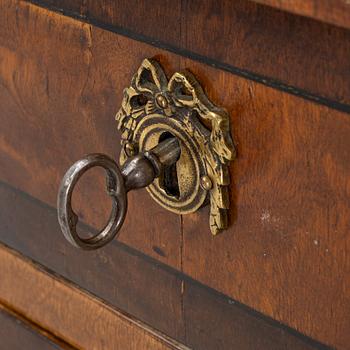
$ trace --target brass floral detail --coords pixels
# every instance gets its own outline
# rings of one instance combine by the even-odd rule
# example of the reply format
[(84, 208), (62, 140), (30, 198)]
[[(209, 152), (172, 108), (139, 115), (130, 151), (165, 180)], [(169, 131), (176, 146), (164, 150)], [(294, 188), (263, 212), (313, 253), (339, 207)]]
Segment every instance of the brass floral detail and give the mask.
[(158, 114), (164, 117), (165, 124), (167, 119), (176, 119), (183, 129), (195, 142), (201, 155), (200, 159), (206, 172), (201, 174), (204, 185), (204, 189), (208, 192), (210, 200), (210, 226), (212, 234), (216, 234), (227, 227), (228, 223), (229, 195), (229, 185), (230, 181), (228, 169), (229, 162), (235, 158), (235, 148), (230, 133), (228, 113), (223, 109), (216, 106), (208, 99), (195, 77), (188, 71), (174, 73), (169, 81), (159, 63), (153, 59), (145, 59), (132, 79), (130, 86), (125, 89), (121, 107), (116, 115), (117, 125), (122, 134), (122, 150), (119, 162), (123, 163), (128, 156), (126, 150), (131, 146), (137, 149), (140, 136), (135, 132), (142, 119), (152, 114)]

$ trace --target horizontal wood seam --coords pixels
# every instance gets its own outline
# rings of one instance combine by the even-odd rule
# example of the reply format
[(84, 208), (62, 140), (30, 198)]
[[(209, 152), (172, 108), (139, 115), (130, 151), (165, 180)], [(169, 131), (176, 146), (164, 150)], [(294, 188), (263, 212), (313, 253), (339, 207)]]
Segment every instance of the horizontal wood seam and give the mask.
[[(220, 299), (224, 302), (230, 304), (234, 304), (248, 314), (257, 319), (267, 323), (273, 327), (281, 329), (308, 344), (318, 349), (325, 350), (331, 350), (333, 348), (305, 335), (294, 329), (265, 315), (254, 309), (238, 301), (233, 299), (226, 295), (212, 288), (169, 266), (121, 242), (115, 240), (110, 243), (127, 253), (131, 255), (136, 256), (160, 268), (170, 274), (180, 279), (185, 283), (189, 283), (203, 289), (216, 298)], [(83, 289), (72, 281), (67, 279), (54, 271), (26, 256), (25, 258), (29, 260), (34, 264), (38, 266), (43, 270), (61, 280), (65, 280), (69, 284), (73, 285), (83, 293), (87, 293), (99, 300), (104, 304), (114, 309), (117, 309), (106, 301), (101, 300), (99, 296), (89, 291)], [(56, 209), (29, 194), (2, 181), (0, 181), (0, 187), (3, 186), (8, 188), (14, 192), (39, 206), (55, 213), (56, 213)], [(97, 233), (96, 229), (88, 225), (82, 223), (82, 229), (84, 227), (92, 233)], [(2, 245), (13, 251), (17, 252), (17, 250), (1, 242), (0, 246)], [(20, 251), (17, 253), (23, 255)]]
[(74, 350), (79, 348), (77, 348), (65, 340), (52, 333), (51, 331), (46, 329), (42, 326), (30, 319), (10, 305), (5, 302), (7, 301), (2, 300), (0, 295), (0, 310), (2, 310), (6, 313), (18, 320), (26, 327), (36, 332), (40, 336), (47, 339), (53, 343), (65, 349), (70, 349)]
[(49, 5), (39, 0), (24, 0), (24, 1), (48, 10), (92, 25), (97, 27), (132, 39), (141, 42), (154, 46), (159, 48), (204, 64), (230, 73), (244, 78), (287, 93), (342, 112), (350, 114), (350, 105), (336, 101), (314, 94), (302, 89), (286, 84), (285, 84), (278, 80), (227, 64), (179, 47), (174, 46), (156, 39), (140, 34), (117, 25), (106, 24), (99, 20), (91, 18), (76, 12), (57, 7), (53, 5)]
[[(164, 334), (161, 333), (151, 327), (136, 319), (131, 315), (110, 305), (106, 302), (88, 291), (84, 290), (73, 282), (68, 280), (62, 276), (50, 270), (41, 264), (25, 256), (21, 253), (3, 243), (0, 243), (0, 250), (7, 251), (7, 253), (12, 255), (16, 259), (20, 259), (21, 263), (30, 265), (31, 268), (36, 270), (40, 273), (46, 276), (42, 278), (49, 278), (65, 285), (65, 287), (73, 291), (73, 293), (78, 293), (89, 299), (93, 302), (99, 304), (104, 308), (108, 309), (115, 314), (115, 316), (121, 319), (121, 322), (125, 322), (142, 330), (147, 333), (148, 336), (155, 339), (159, 342), (173, 349), (181, 349), (185, 350), (189, 348)], [(9, 305), (0, 294), (0, 304), (7, 305), (7, 308), (14, 310), (17, 308), (13, 305)], [(29, 316), (24, 316), (22, 312), (17, 310), (16, 314), (22, 314), (24, 318), (28, 320), (32, 323), (37, 324), (35, 321), (31, 320)], [(46, 330), (46, 332), (53, 333), (51, 332)], [(64, 341), (68, 344), (70, 342)], [(44, 329), (41, 325), (42, 330)]]
[[(325, 11), (324, 4), (319, 0), (315, 0), (313, 10), (306, 10), (301, 7), (298, 3), (293, 6), (290, 2), (286, 1), (280, 1), (276, 2), (269, 0), (249, 0), (255, 2), (261, 5), (268, 6), (276, 9), (282, 11), (309, 18), (317, 21), (348, 29), (350, 25), (346, 21), (338, 18), (336, 19), (332, 18), (332, 16), (328, 17), (322, 12)], [(336, 3), (332, 6), (336, 8), (336, 7), (340, 5)], [(348, 2), (345, 0), (343, 0), (344, 5)], [(307, 5), (312, 4), (312, 1), (309, 1)], [(344, 9), (345, 12), (349, 9)], [(319, 4), (316, 3), (319, 2)]]

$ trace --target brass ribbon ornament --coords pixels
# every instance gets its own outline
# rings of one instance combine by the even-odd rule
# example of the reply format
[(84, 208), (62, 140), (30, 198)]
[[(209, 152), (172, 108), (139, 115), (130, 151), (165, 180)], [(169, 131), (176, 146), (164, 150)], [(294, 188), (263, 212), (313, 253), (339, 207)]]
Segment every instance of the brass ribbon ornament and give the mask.
[[(191, 186), (191, 191), (197, 193), (177, 198), (173, 198), (153, 184), (148, 189), (153, 197), (164, 207), (177, 213), (183, 214), (196, 211), (199, 207), (205, 205), (209, 196), (210, 202), (210, 224), (211, 232), (215, 235), (228, 226), (229, 192), (228, 187), (230, 180), (228, 169), (229, 162), (235, 158), (235, 148), (230, 134), (229, 123), (229, 116), (225, 110), (216, 106), (208, 99), (199, 83), (189, 71), (175, 72), (169, 81), (159, 63), (153, 59), (145, 59), (132, 79), (130, 87), (125, 89), (122, 105), (116, 116), (118, 127), (122, 134), (122, 149), (120, 160), (122, 165), (129, 156), (143, 150), (147, 142), (151, 128), (145, 126), (150, 119), (159, 121), (156, 126), (152, 125), (153, 130), (168, 131), (180, 139), (183, 152), (190, 155), (185, 159), (195, 158), (192, 168), (200, 180), (200, 189), (195, 178), (192, 183), (183, 185), (183, 189)], [(186, 164), (181, 167), (179, 164), (179, 177), (184, 178), (190, 175)], [(182, 199), (187, 204), (181, 204)]]

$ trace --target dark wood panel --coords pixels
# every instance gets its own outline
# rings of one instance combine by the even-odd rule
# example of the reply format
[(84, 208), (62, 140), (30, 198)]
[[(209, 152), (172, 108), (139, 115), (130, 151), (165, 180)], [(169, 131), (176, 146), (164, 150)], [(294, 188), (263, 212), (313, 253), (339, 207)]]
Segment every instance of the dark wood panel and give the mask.
[[(130, 314), (177, 339), (184, 340), (183, 310), (181, 300), (182, 281), (175, 273), (169, 273), (155, 263), (136, 255), (135, 251), (117, 242), (96, 251), (90, 252), (78, 250), (65, 241), (58, 224), (56, 211), (38, 202), (32, 202), (28, 197), (24, 197), (3, 185), (1, 186), (0, 235), (1, 241), (13, 247), (52, 270), (70, 279), (78, 285)], [(83, 226), (81, 232), (91, 232)]]
[(34, 325), (24, 321), (23, 318), (19, 318), (10, 310), (1, 305), (0, 306), (0, 349), (7, 350), (45, 350), (60, 349), (73, 350), (73, 347), (57, 339), (53, 340), (48, 334), (38, 330), (38, 328)]
[(318, 20), (333, 24), (347, 28), (350, 28), (350, 3), (346, 0), (311, 0), (307, 1), (303, 0), (253, 0), (256, 2), (278, 8), (282, 10), (317, 19)]
[(195, 349), (223, 349), (256, 350), (289, 349), (293, 350), (310, 349), (331, 349), (323, 344), (313, 342), (306, 337), (296, 333), (297, 337), (286, 336), (291, 330), (280, 325), (277, 329), (276, 324), (270, 320), (261, 318), (251, 310), (233, 300), (223, 296), (216, 295), (201, 287), (195, 284), (189, 284), (185, 284), (184, 302), (185, 318), (186, 324), (191, 324), (191, 327), (186, 327), (187, 332), (186, 335), (189, 345)]
[(294, 15), (244, 0), (233, 1), (201, 0), (172, 1), (152, 0), (145, 2), (134, 0), (67, 1), (57, 0), (37, 0), (32, 2), (48, 7), (115, 32), (142, 40), (154, 45), (188, 56), (214, 66), (283, 90), (345, 111), (350, 112), (350, 87), (349, 83), (350, 55), (350, 31), (306, 18)]
[(85, 293), (73, 285), (46, 273), (45, 271), (4, 246), (0, 244), (0, 261), (1, 271), (0, 298), (12, 307), (33, 321), (40, 324), (44, 327), (80, 349), (128, 349), (132, 350), (145, 349), (163, 350), (168, 349), (179, 350), (188, 348), (121, 312), (112, 309), (100, 301)]
[[(325, 346), (242, 305), (237, 302), (206, 287), (168, 267), (120, 243), (116, 242), (95, 252), (82, 252), (70, 246), (64, 239), (58, 226), (55, 210), (21, 192), (0, 183), (0, 240), (43, 265), (70, 280), (114, 306), (119, 308), (195, 349), (203, 349), (278, 350), (282, 349), (291, 350), (330, 349)], [(0, 275), (4, 274), (0, 264)]]

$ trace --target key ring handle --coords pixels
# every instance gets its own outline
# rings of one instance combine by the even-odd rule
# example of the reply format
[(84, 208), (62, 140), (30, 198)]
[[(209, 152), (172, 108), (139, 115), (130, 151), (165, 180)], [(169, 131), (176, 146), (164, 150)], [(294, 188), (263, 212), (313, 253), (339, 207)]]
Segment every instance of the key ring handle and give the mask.
[[(96, 249), (103, 246), (111, 241), (118, 233), (125, 219), (127, 208), (127, 196), (123, 176), (118, 166), (112, 159), (105, 155), (96, 153), (97, 154), (90, 154), (74, 163), (68, 170), (62, 180), (59, 189), (57, 201), (58, 215), (58, 220), (62, 231), (66, 239), (74, 246), (87, 250)], [(72, 194), (77, 183), (83, 174), (93, 167), (103, 167), (107, 176), (107, 191), (112, 199), (112, 210), (107, 224), (101, 231), (91, 238), (83, 238), (78, 235), (76, 228), (78, 221), (78, 217), (74, 212), (71, 204)]]

